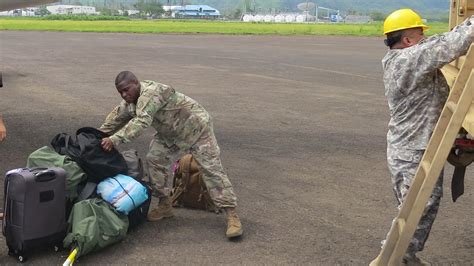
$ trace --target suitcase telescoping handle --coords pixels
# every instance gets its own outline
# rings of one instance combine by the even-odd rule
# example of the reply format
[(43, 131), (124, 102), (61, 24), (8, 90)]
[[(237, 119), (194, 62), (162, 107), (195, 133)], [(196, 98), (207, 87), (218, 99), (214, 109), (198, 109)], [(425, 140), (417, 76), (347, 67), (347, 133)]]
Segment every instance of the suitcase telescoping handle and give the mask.
[(50, 170), (45, 170), (38, 172), (34, 174), (35, 176), (35, 181), (38, 182), (45, 182), (50, 181), (56, 178), (56, 175), (54, 171), (49, 169)]

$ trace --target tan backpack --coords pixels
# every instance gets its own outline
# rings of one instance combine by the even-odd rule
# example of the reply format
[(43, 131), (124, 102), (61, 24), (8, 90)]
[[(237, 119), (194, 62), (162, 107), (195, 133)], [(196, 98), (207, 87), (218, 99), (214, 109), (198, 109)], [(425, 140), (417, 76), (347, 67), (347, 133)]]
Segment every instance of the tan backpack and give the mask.
[(193, 158), (191, 154), (186, 154), (177, 162), (177, 166), (174, 170), (173, 186), (171, 194), (172, 203), (173, 207), (183, 207), (195, 209), (201, 209), (209, 211), (218, 212), (218, 208), (214, 205), (206, 186), (202, 178), (202, 174), (198, 166), (197, 161)]

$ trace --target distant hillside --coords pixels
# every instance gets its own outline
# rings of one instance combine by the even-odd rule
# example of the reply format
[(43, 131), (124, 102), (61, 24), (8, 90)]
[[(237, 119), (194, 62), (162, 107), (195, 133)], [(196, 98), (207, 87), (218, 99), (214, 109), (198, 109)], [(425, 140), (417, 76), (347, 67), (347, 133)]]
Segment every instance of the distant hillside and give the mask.
[[(342, 13), (346, 13), (350, 11), (362, 14), (369, 14), (373, 12), (380, 12), (387, 14), (394, 10), (401, 8), (411, 8), (419, 12), (424, 17), (433, 17), (437, 18), (442, 17), (448, 17), (449, 6), (450, 0), (363, 0), (314, 0), (308, 2), (313, 2), (319, 6), (340, 10)], [(277, 11), (297, 11), (296, 7), (298, 3), (307, 2), (303, 0), (255, 0), (257, 10), (266, 11), (270, 11), (273, 9)], [(242, 0), (192, 0), (188, 1), (194, 4), (206, 4), (214, 7), (224, 12), (237, 9), (238, 8), (243, 9), (244, 5)]]

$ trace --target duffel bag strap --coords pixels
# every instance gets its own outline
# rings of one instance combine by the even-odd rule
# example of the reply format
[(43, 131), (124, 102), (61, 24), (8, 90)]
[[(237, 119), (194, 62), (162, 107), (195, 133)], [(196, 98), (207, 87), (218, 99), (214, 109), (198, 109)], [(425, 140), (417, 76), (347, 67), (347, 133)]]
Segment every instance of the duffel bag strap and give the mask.
[(81, 191), (76, 201), (77, 202), (90, 198), (96, 190), (97, 184), (93, 182), (87, 182), (84, 187)]

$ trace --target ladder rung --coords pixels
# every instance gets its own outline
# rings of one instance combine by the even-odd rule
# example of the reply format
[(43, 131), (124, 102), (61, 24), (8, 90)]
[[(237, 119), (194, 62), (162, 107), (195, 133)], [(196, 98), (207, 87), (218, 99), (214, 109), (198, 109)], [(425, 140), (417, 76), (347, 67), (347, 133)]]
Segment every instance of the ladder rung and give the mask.
[(450, 74), (454, 76), (457, 76), (459, 73), (460, 69), (459, 65), (453, 65), (457, 62), (455, 60), (453, 63), (445, 65), (443, 68), (443, 70), (447, 71)]
[(397, 221), (399, 235), (402, 235), (405, 225), (406, 224), (405, 219), (401, 218), (398, 218)]
[(447, 102), (446, 105), (446, 107), (453, 113), (454, 113), (457, 107), (457, 103), (456, 105), (455, 103), (450, 101), (451, 102)]
[(431, 166), (431, 163), (426, 161), (422, 161), (420, 164), (420, 165), (423, 170), (425, 174), (425, 176), (427, 175), (429, 170), (430, 170)]

